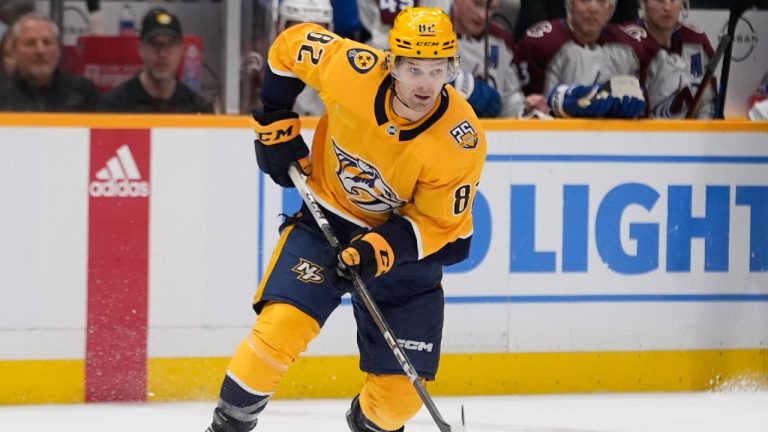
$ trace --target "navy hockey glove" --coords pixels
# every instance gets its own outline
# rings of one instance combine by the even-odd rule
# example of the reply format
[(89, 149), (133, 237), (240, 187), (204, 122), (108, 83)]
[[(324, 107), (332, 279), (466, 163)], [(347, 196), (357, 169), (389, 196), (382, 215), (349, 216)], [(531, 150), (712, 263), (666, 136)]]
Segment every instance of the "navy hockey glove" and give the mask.
[(548, 97), (548, 104), (556, 116), (561, 117), (579, 117), (598, 118), (605, 117), (620, 101), (612, 96), (604, 84), (598, 84), (585, 86), (581, 85), (576, 85), (570, 86), (562, 83), (552, 90)]
[(301, 126), (298, 114), (292, 111), (282, 110), (268, 113), (261, 112), (253, 114), (253, 127), (256, 134), (255, 149), (258, 166), (263, 172), (267, 174), (279, 185), (285, 187), (290, 187), (294, 186), (287, 172), (289, 165), (297, 160), (303, 172), (308, 175), (312, 172), (309, 157), (309, 150), (300, 133)]
[(620, 101), (617, 107), (616, 107), (609, 112), (609, 117), (616, 118), (636, 118), (642, 116), (646, 109), (646, 104), (645, 100), (631, 96), (623, 96)]
[(338, 255), (337, 274), (347, 277), (347, 268), (355, 269), (364, 281), (368, 281), (389, 271), (393, 267), (395, 260), (395, 256), (394, 251), (388, 241), (379, 233), (372, 231), (368, 231), (354, 237), (348, 246), (342, 248)]
[(487, 118), (498, 117), (501, 112), (501, 98), (498, 92), (484, 81), (474, 78), (470, 72), (459, 71), (457, 78), (451, 83), (457, 90), (467, 101), (472, 107), (478, 117)]
[(644, 114), (646, 107), (645, 98), (638, 79), (633, 76), (623, 75), (619, 75), (611, 78), (607, 84), (607, 88), (613, 97), (617, 99), (618, 103), (613, 106), (608, 116), (614, 118), (636, 118)]

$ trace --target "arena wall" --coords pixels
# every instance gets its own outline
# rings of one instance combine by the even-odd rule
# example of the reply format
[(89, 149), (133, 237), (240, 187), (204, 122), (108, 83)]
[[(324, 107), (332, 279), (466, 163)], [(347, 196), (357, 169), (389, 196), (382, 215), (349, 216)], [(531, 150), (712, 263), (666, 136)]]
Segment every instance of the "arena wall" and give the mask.
[[(445, 270), (446, 320), (441, 368), (429, 391), (439, 395), (706, 390), (735, 384), (768, 387), (768, 124), (739, 121), (486, 121), (490, 146), (479, 195), (475, 202), (476, 233), (470, 260)], [(277, 237), (280, 215), (298, 207), (298, 196), (273, 185), (256, 167), (247, 117), (79, 115), (0, 115), (0, 287), (0, 404), (138, 400), (214, 400), (230, 355), (252, 324), (251, 300)], [(347, 397), (355, 394), (363, 378), (357, 367), (354, 321), (347, 298), (279, 388), (278, 397)], [(308, 142), (316, 119), (304, 119)]]

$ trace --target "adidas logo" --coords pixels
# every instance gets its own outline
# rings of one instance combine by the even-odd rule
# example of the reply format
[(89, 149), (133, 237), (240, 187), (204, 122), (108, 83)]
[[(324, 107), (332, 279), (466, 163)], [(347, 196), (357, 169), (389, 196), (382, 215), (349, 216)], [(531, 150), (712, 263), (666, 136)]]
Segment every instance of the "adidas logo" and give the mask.
[(89, 194), (93, 197), (149, 197), (149, 182), (140, 180), (142, 177), (140, 172), (128, 145), (123, 145), (116, 151), (116, 155), (108, 160), (105, 167), (97, 171), (95, 175), (96, 180), (89, 183)]

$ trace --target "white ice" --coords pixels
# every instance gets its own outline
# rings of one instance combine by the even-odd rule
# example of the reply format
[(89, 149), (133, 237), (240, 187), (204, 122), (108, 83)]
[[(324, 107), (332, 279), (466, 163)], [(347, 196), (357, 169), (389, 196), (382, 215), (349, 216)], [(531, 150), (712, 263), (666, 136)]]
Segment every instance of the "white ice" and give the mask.
[[(460, 419), (461, 405), (465, 406), (466, 432), (734, 432), (768, 432), (768, 391), (756, 392), (606, 394), (539, 396), (499, 396), (434, 398), (438, 408), (447, 421), (452, 423)], [(0, 431), (23, 432), (203, 432), (209, 421), (214, 402), (180, 403), (92, 404), (0, 406)], [(326, 399), (322, 400), (273, 400), (262, 415), (255, 432), (343, 432), (348, 431), (344, 418), (349, 400)], [(406, 427), (407, 432), (438, 431), (427, 411), (423, 409)]]

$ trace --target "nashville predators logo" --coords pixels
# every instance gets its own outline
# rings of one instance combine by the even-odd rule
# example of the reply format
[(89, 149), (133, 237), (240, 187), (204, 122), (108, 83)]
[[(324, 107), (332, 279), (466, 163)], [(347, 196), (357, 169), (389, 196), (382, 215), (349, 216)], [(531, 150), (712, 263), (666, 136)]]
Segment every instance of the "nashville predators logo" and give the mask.
[(362, 74), (366, 73), (374, 67), (378, 60), (378, 56), (370, 50), (358, 48), (348, 50), (347, 54), (347, 58), (353, 68), (357, 71)]
[(390, 211), (403, 205), (405, 201), (401, 200), (389, 185), (385, 183), (379, 170), (374, 166), (344, 151), (333, 140), (333, 146), (338, 162), (337, 176), (350, 201), (364, 210), (377, 213)]
[(298, 279), (304, 282), (313, 283), (320, 283), (325, 280), (322, 271), (322, 267), (316, 264), (306, 260), (300, 257), (300, 262), (291, 269), (298, 274)]
[(457, 126), (453, 128), (450, 132), (457, 144), (464, 149), (474, 149), (478, 144), (478, 134), (468, 121), (465, 120)]

